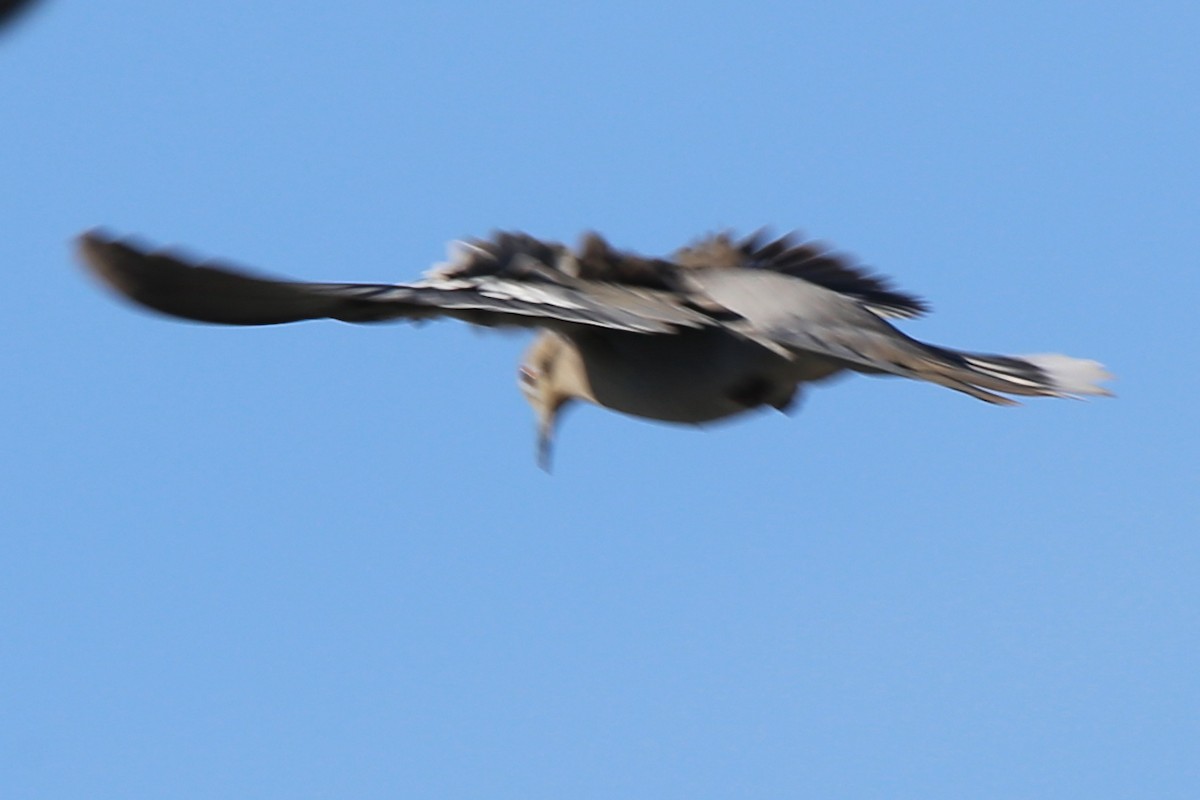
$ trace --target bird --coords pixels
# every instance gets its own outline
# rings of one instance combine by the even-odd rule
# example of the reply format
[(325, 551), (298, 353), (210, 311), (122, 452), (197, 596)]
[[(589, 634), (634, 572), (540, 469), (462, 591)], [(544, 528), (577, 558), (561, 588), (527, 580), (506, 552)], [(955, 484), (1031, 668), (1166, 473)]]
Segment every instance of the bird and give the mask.
[(536, 458), (548, 471), (557, 424), (565, 408), (581, 401), (633, 416), (671, 423), (700, 425), (764, 408), (792, 411), (805, 388), (847, 373), (903, 377), (937, 384), (995, 405), (1017, 405), (1012, 396), (1076, 397), (1112, 394), (1102, 383), (1112, 377), (1099, 362), (1052, 353), (1012, 356), (963, 351), (922, 342), (900, 331), (890, 320), (917, 318), (930, 310), (926, 302), (824, 243), (791, 234), (774, 237), (764, 229), (740, 238), (727, 231), (707, 235), (665, 257), (649, 257), (615, 247), (598, 233), (586, 232), (574, 248), (514, 231), (452, 242), (446, 259), (414, 282), (394, 284), (301, 282), (267, 277), (225, 262), (200, 259), (93, 228), (77, 237), (77, 253), (85, 267), (118, 295), (156, 312), (189, 320), (230, 325), (266, 325), (327, 318), (356, 324), (449, 317), (479, 326), (533, 328), (538, 332), (517, 370), (517, 382), (536, 419)]

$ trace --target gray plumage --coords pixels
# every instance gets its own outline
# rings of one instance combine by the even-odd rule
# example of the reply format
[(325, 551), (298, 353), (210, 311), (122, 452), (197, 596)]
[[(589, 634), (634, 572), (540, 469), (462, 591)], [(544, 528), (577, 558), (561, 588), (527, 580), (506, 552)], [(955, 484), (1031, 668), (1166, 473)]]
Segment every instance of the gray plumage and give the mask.
[(448, 262), (429, 270), (422, 280), (407, 284), (309, 283), (264, 278), (218, 262), (200, 262), (93, 231), (79, 237), (81, 260), (109, 286), (141, 305), (169, 315), (211, 323), (258, 325), (324, 318), (360, 323), (448, 316), (478, 325), (533, 327), (541, 330), (519, 370), (520, 386), (538, 416), (540, 460), (545, 466), (557, 416), (565, 404), (580, 399), (635, 416), (680, 423), (702, 423), (767, 405), (787, 411), (803, 384), (824, 380), (844, 371), (895, 375), (932, 382), (995, 404), (1014, 404), (1006, 394), (1059, 397), (1109, 394), (1099, 383), (1110, 377), (1099, 363), (1060, 355), (1004, 356), (963, 352), (922, 343), (897, 330), (887, 319), (916, 317), (928, 311), (923, 302), (818, 244), (756, 234), (737, 241), (724, 234), (711, 236), (662, 260), (616, 250), (597, 234), (587, 234), (577, 249), (512, 232), (455, 244)]

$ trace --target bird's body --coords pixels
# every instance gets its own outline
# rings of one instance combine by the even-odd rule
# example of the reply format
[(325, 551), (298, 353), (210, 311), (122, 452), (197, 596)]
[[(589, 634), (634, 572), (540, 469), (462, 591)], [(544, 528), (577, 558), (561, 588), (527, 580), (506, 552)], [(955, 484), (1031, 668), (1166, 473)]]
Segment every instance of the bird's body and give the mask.
[(553, 353), (555, 358), (579, 362), (586, 389), (585, 399), (612, 410), (644, 418), (670, 422), (696, 424), (714, 421), (765, 405), (785, 410), (791, 405), (799, 383), (841, 371), (833, 362), (824, 362), (822, 375), (806, 375), (802, 362), (788, 359), (758, 344), (713, 328), (685, 331), (673, 336), (646, 336), (628, 333), (583, 331), (571, 336), (550, 332), (541, 334), (525, 363), (538, 360), (539, 349)]
[(91, 232), (80, 238), (83, 261), (108, 284), (138, 303), (167, 314), (207, 322), (255, 326), (323, 317), (359, 323), (446, 316), (485, 326), (522, 326), (542, 329), (520, 368), (520, 386), (538, 416), (542, 456), (546, 456), (559, 410), (573, 400), (587, 401), (627, 414), (666, 422), (701, 424), (765, 406), (788, 410), (804, 386), (847, 371), (896, 375), (938, 383), (992, 403), (1013, 404), (1006, 395), (1071, 396), (1108, 393), (1099, 383), (1109, 376), (1098, 363), (1059, 355), (1003, 356), (968, 353), (921, 343), (897, 330), (887, 318), (918, 316), (926, 311), (924, 303), (818, 245), (755, 235), (739, 241), (718, 234), (679, 251), (670, 259), (648, 258), (615, 250), (596, 234), (587, 234), (578, 250), (515, 233), (462, 243), (449, 261), (412, 284), (303, 283), (259, 278), (219, 264), (197, 263)]
[(581, 352), (594, 397), (599, 404), (635, 416), (657, 420), (697, 424), (721, 419), (761, 405), (789, 406), (796, 382), (791, 369), (793, 363), (754, 343), (708, 327), (669, 337), (651, 337), (647, 348), (628, 334), (609, 336), (582, 335), (571, 339)]

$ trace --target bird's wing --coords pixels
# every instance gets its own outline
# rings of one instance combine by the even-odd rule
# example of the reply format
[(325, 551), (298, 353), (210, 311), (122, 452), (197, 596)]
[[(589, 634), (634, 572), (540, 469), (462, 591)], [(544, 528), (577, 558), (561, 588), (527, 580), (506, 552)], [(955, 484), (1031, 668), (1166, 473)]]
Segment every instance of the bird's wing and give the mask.
[(739, 241), (724, 233), (709, 236), (676, 252), (674, 262), (686, 270), (701, 269), (724, 269), (775, 272), (799, 279), (852, 299), (878, 316), (912, 318), (928, 312), (928, 306), (922, 299), (894, 288), (888, 280), (857, 263), (849, 256), (838, 252), (818, 241), (802, 241), (795, 233), (774, 238), (761, 230)]
[(772, 270), (692, 269), (687, 278), (695, 289), (737, 315), (725, 325), (739, 334), (760, 340), (765, 346), (829, 357), (866, 371), (906, 374), (901, 360), (916, 343), (856, 301), (811, 283)]
[(644, 333), (665, 333), (683, 327), (710, 325), (710, 319), (670, 292), (651, 288), (585, 281), (556, 268), (552, 246), (524, 236), (526, 246), (497, 260), (475, 243), (466, 244), (467, 256), (431, 272), (423, 280), (409, 284), (308, 283), (260, 277), (218, 262), (192, 260), (171, 251), (155, 250), (93, 230), (80, 236), (77, 246), (83, 262), (105, 283), (132, 301), (159, 312), (196, 321), (240, 325), (261, 325), (324, 318), (353, 322), (370, 322), (450, 316), (476, 324), (532, 327), (580, 325)]
[(847, 256), (818, 241), (799, 241), (795, 234), (772, 238), (761, 230), (737, 243), (737, 247), (749, 265), (799, 278), (854, 299), (877, 315), (886, 317), (913, 318), (929, 313), (929, 306), (923, 299), (894, 288), (888, 279), (872, 272)]
[(855, 371), (890, 374), (933, 382), (999, 405), (1015, 402), (995, 392), (1022, 395), (1067, 396), (1109, 393), (1097, 384), (1110, 376), (1094, 361), (1056, 355), (1013, 357), (960, 352), (927, 344), (907, 336), (884, 320), (866, 302), (775, 271), (713, 268), (689, 271), (688, 279), (694, 288), (737, 315), (725, 326), (768, 347), (783, 348), (799, 356), (812, 355), (832, 359)]

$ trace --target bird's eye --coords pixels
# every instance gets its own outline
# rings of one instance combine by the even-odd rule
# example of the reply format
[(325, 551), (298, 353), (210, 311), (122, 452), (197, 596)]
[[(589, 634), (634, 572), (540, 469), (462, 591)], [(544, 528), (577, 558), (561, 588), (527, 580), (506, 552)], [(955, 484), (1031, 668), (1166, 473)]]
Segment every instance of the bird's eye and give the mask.
[(530, 386), (534, 385), (537, 379), (537, 371), (528, 365), (521, 365), (518, 370), (518, 378), (520, 383), (524, 385)]

